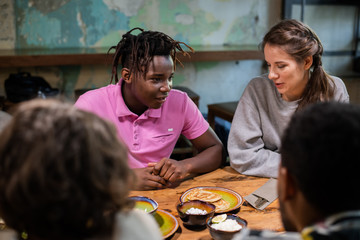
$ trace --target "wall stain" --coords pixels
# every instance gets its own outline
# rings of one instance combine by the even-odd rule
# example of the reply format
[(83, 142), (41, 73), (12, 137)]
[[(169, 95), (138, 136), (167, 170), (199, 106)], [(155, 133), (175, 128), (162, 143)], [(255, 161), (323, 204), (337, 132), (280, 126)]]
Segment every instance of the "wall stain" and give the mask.
[(37, 10), (46, 15), (47, 14), (56, 10), (61, 7), (67, 3), (71, 1), (72, 0), (64, 0), (58, 1), (60, 0), (55, 1), (43, 0), (30, 0), (28, 3), (29, 6), (32, 7), (36, 8)]
[(82, 18), (81, 12), (78, 12), (77, 15), (77, 21), (80, 28), (82, 32), (82, 37), (80, 38), (80, 42), (84, 47), (86, 44), (86, 40), (87, 36), (86, 25)]

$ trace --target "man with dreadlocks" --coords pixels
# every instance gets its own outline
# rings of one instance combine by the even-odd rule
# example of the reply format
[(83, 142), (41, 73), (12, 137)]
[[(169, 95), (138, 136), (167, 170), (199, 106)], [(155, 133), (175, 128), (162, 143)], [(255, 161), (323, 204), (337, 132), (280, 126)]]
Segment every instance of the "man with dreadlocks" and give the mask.
[[(115, 83), (102, 88), (86, 92), (79, 98), (75, 104), (78, 108), (85, 109), (111, 121), (116, 125), (119, 138), (124, 141), (128, 148), (129, 154), (129, 166), (135, 170), (138, 180), (137, 188), (144, 190), (170, 187), (173, 182), (180, 180), (193, 173), (202, 173), (212, 171), (221, 165), (223, 154), (223, 148), (222, 144), (201, 114), (197, 107), (186, 93), (172, 89), (172, 81), (177, 63), (181, 63), (176, 56), (177, 50), (185, 55), (190, 55), (182, 49), (181, 43), (193, 51), (187, 44), (174, 40), (163, 32), (147, 31), (139, 28), (135, 28), (124, 34), (117, 46), (110, 47), (109, 51), (115, 48), (115, 54), (113, 59), (111, 84), (114, 78)], [(180, 135), (182, 134), (189, 139), (198, 151), (197, 156), (179, 161), (169, 158)], [(121, 78), (118, 80), (118, 66), (119, 62), (121, 66)], [(135, 30), (140, 30), (141, 34), (135, 35), (131, 34)]]

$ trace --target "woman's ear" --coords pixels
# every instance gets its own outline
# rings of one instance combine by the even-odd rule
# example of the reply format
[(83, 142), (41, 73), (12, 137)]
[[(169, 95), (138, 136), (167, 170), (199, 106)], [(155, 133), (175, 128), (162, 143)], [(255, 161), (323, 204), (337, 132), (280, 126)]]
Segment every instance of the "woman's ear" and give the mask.
[(122, 68), (121, 71), (121, 76), (123, 80), (127, 83), (130, 83), (131, 82), (130, 73), (129, 69), (127, 68)]
[(304, 61), (305, 67), (304, 65), (305, 70), (309, 70), (311, 67), (313, 63), (313, 56), (309, 56), (305, 58)]

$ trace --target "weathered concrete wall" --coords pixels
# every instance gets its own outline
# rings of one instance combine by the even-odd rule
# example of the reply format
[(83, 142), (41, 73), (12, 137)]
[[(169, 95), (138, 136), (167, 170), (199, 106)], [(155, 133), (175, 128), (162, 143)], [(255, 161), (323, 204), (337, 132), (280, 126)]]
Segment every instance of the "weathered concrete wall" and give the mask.
[(16, 31), (15, 23), (15, 19), (13, 1), (11, 0), (0, 0), (0, 49), (14, 49), (15, 47), (15, 29)]
[[(192, 45), (252, 44), (258, 44), (267, 30), (281, 18), (281, 0), (171, 0), (88, 0), (84, 1), (74, 0), (60, 0), (56, 1), (46, 0), (0, 0), (0, 49), (29, 48), (102, 47), (107, 47), (117, 44), (123, 33), (134, 27), (141, 27), (145, 29), (162, 31), (177, 39)], [(174, 80), (175, 84), (189, 87), (200, 95), (200, 109), (203, 113), (207, 112), (207, 105), (215, 102), (232, 101), (239, 99), (245, 86), (251, 78), (262, 73), (262, 61), (256, 60), (244, 61), (187, 63), (184, 68), (178, 67)], [(108, 84), (110, 79), (110, 70), (108, 66), (79, 66), (20, 68), (0, 69), (0, 95), (5, 95), (3, 82), (11, 72), (28, 71), (35, 75), (44, 76), (52, 86), (62, 88), (66, 96), (71, 99), (75, 88), (101, 87)], [(353, 43), (352, 34), (354, 8), (328, 7), (323, 11), (316, 7), (307, 7), (305, 22), (314, 28), (322, 40), (326, 49), (348, 49)], [(333, 57), (324, 60), (324, 66), (333, 74), (338, 75), (351, 70), (351, 57)], [(294, 17), (299, 19), (299, 6), (293, 6)]]

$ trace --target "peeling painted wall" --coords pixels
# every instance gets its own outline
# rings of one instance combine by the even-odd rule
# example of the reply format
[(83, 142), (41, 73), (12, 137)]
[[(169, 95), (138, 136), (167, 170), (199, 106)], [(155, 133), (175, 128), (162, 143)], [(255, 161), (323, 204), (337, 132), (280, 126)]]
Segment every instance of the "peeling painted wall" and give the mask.
[(15, 27), (14, 16), (13, 1), (11, 0), (0, 0), (0, 49), (14, 49), (15, 47)]
[[(0, 49), (53, 48), (86, 47), (109, 47), (117, 44), (123, 33), (134, 27), (141, 27), (145, 29), (162, 31), (176, 39), (192, 45), (251, 44), (258, 44), (268, 29), (281, 18), (281, 0), (152, 0), (59, 0), (55, 1), (47, 0), (0, 0)], [(184, 68), (178, 67), (174, 80), (175, 84), (189, 87), (200, 95), (200, 109), (203, 113), (207, 113), (207, 105), (216, 102), (233, 101), (239, 99), (245, 86), (251, 78), (262, 73), (262, 61), (256, 60), (241, 61), (186, 63)], [(62, 88), (66, 97), (72, 99), (74, 89), (100, 87), (108, 84), (110, 79), (110, 70), (108, 66), (79, 66), (19, 68), (0, 69), (0, 95), (5, 95), (3, 82), (11, 72), (28, 71), (35, 75), (42, 75), (54, 87)], [(341, 25), (352, 24), (350, 9), (341, 10), (333, 7), (327, 8), (326, 12), (319, 11), (316, 7), (310, 9), (305, 22), (314, 27), (317, 32), (324, 42), (324, 48), (342, 45), (342, 41), (352, 41), (347, 28), (337, 29), (336, 35), (341, 35), (342, 39), (334, 38), (325, 33), (329, 30), (324, 29), (320, 23), (328, 21), (324, 18), (335, 19), (339, 11)], [(325, 67), (329, 67), (333, 75), (349, 70), (351, 62), (349, 58), (323, 60)], [(298, 19), (299, 8), (294, 6), (294, 17)], [(317, 13), (313, 18), (313, 12)]]

